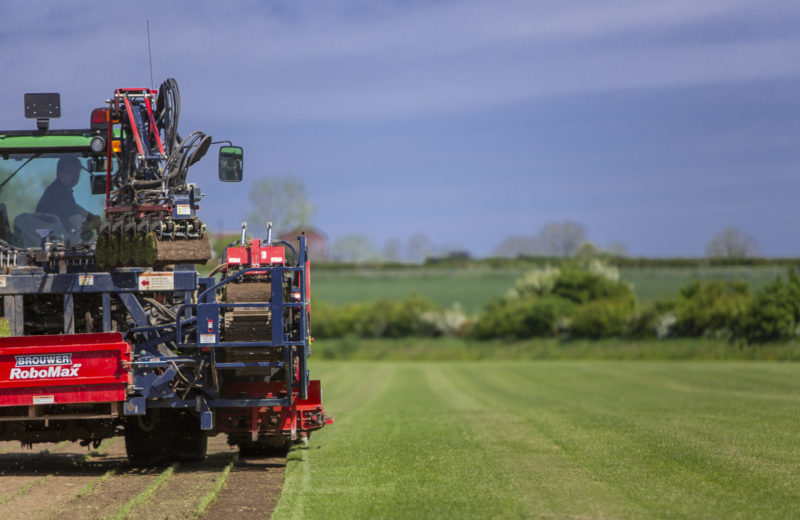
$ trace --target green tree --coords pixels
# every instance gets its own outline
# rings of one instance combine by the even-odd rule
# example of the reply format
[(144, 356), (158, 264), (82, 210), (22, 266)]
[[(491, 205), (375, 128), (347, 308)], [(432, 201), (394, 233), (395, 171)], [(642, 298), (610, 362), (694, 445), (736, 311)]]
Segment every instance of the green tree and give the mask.
[(270, 220), (273, 224), (273, 231), (278, 234), (288, 232), (298, 228), (310, 225), (313, 207), (310, 202), (306, 187), (302, 180), (292, 176), (281, 176), (262, 179), (255, 181), (251, 189), (249, 197), (251, 210), (247, 217), (250, 229), (256, 229), (266, 225)]
[(742, 258), (758, 256), (758, 248), (755, 239), (751, 236), (735, 227), (729, 226), (714, 235), (709, 242), (706, 248), (706, 256), (711, 257)]
[(790, 269), (786, 280), (779, 277), (759, 291), (754, 297), (744, 322), (744, 335), (751, 342), (764, 342), (785, 340), (797, 337), (799, 332), (798, 325), (800, 321), (800, 277), (794, 269)]
[(569, 257), (573, 256), (575, 252), (581, 244), (587, 241), (587, 236), (584, 226), (574, 221), (564, 221), (560, 222), (552, 222), (547, 224), (541, 229), (536, 238), (536, 241), (542, 252), (546, 255)]
[(353, 233), (349, 233), (342, 236), (334, 241), (331, 247), (331, 258), (337, 261), (351, 263), (362, 263), (366, 261), (378, 259), (379, 255), (373, 242), (367, 236)]
[(751, 302), (751, 297), (747, 283), (743, 281), (731, 280), (715, 280), (711, 281), (695, 281), (681, 288), (676, 303), (675, 310), (676, 320), (675, 329), (678, 335), (685, 336), (725, 336), (730, 337), (737, 334), (746, 315)]

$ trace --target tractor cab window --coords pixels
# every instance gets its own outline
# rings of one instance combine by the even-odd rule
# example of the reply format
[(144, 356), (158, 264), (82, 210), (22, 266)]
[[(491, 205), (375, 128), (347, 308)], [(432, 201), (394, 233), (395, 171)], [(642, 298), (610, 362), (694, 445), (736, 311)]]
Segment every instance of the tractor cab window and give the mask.
[(73, 154), (49, 154), (31, 153), (0, 156), (0, 239), (16, 247), (39, 247), (44, 236), (50, 241), (73, 245), (93, 240), (96, 235), (91, 228), (99, 225), (105, 202), (104, 195), (92, 195), (90, 172), (94, 165), (86, 158)]

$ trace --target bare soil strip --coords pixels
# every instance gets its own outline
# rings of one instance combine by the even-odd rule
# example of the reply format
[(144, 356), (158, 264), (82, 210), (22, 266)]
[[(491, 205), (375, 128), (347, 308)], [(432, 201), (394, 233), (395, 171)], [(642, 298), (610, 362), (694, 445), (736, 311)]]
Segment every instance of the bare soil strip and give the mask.
[(111, 517), (115, 514), (132, 498), (141, 493), (157, 479), (165, 467), (144, 469), (127, 466), (124, 458), (115, 461), (110, 460), (88, 465), (92, 468), (94, 478), (99, 479), (110, 469), (118, 469), (114, 473), (100, 482), (84, 495), (72, 499), (58, 505), (49, 511), (41, 518), (64, 518), (103, 519)]
[(0, 441), (0, 453), (4, 453), (12, 451), (20, 451), (20, 443), (15, 441)]
[(122, 459), (118, 457), (112, 461), (99, 462), (94, 458), (107, 459), (107, 454), (95, 453), (95, 457), (87, 457), (90, 451), (76, 443), (52, 445), (44, 451), (38, 453), (18, 452), (0, 455), (0, 466), (5, 472), (0, 478), (0, 486), (4, 491), (8, 484), (17, 484), (22, 481), (36, 482), (36, 478), (46, 478), (40, 485), (32, 486), (0, 506), (0, 516), (4, 519), (22, 518), (35, 520), (52, 517), (54, 508), (70, 500), (91, 482), (99, 478), (112, 466), (118, 465)]
[(204, 517), (210, 520), (229, 520), (234, 517), (238, 520), (260, 519), (269, 518), (279, 499), (283, 483), (286, 457), (242, 458), (234, 466), (229, 476), (227, 484), (223, 489)]
[[(204, 496), (213, 491), (218, 477), (233, 458), (237, 451), (227, 445), (226, 436), (217, 436), (209, 439), (208, 452), (207, 458), (202, 463), (179, 464), (173, 473), (149, 500), (137, 504), (129, 513), (129, 518), (168, 519), (191, 519), (195, 518), (194, 512)], [(157, 509), (153, 507), (157, 503)]]
[[(147, 503), (170, 478), (173, 474), (179, 463), (174, 463), (163, 471), (146, 489), (126, 502), (116, 513), (110, 520), (125, 520), (129, 518), (135, 518), (131, 511), (135, 507), (143, 503)], [(158, 514), (152, 506), (147, 516), (152, 516), (154, 512), (157, 516)]]
[[(19, 502), (32, 493), (39, 493), (43, 489), (51, 489), (53, 476), (61, 473), (74, 471), (75, 464), (81, 461), (87, 450), (74, 443), (45, 444), (34, 450), (23, 449), (18, 442), (3, 443), (2, 448), (8, 450), (0, 455), (0, 518), (12, 518), (9, 513), (16, 508), (15, 504)], [(76, 452), (76, 448), (83, 451)]]
[(18, 443), (0, 443), (0, 519), (5, 520), (46, 520), (66, 518), (85, 519), (105, 519), (126, 511), (128, 518), (169, 519), (197, 519), (196, 511), (203, 500), (214, 499), (203, 518), (230, 520), (233, 515), (238, 519), (269, 517), (281, 493), (285, 459), (270, 457), (241, 459), (234, 464), (221, 490), (217, 489), (219, 480), (237, 455), (237, 450), (227, 445), (226, 436), (209, 438), (208, 457), (201, 463), (176, 465), (171, 474), (161, 477), (157, 487), (150, 489), (167, 468), (134, 468), (127, 463), (123, 439), (107, 440), (98, 450), (90, 451), (76, 443), (66, 443), (37, 446), (35, 451), (23, 450)]

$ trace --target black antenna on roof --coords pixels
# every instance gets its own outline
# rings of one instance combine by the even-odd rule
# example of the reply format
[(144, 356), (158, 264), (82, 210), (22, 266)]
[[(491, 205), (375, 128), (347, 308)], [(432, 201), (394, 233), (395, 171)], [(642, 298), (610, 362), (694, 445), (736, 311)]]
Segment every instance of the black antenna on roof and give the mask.
[(154, 88), (153, 72), (152, 59), (151, 49), (150, 34), (149, 19), (146, 21), (147, 29), (148, 54), (149, 58), (150, 76), (151, 82), (151, 89)]

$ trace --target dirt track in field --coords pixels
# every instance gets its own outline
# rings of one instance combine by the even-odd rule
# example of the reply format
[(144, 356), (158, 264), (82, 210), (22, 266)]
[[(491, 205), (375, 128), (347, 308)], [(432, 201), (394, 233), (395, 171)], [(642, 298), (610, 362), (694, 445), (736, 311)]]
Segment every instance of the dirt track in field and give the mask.
[[(117, 438), (104, 442), (98, 449), (91, 452), (77, 443), (44, 444), (35, 445), (33, 450), (23, 449), (18, 442), (0, 442), (0, 518), (4, 520), (87, 519), (123, 518), (170, 519), (232, 519), (269, 518), (280, 495), (286, 458), (238, 458), (236, 449), (229, 447), (224, 436), (209, 438), (208, 455), (204, 462), (143, 469), (130, 466), (125, 456), (124, 439)], [(197, 509), (212, 496), (213, 500), (201, 515)], [(226, 484), (217, 492), (218, 481), (223, 478)]]

